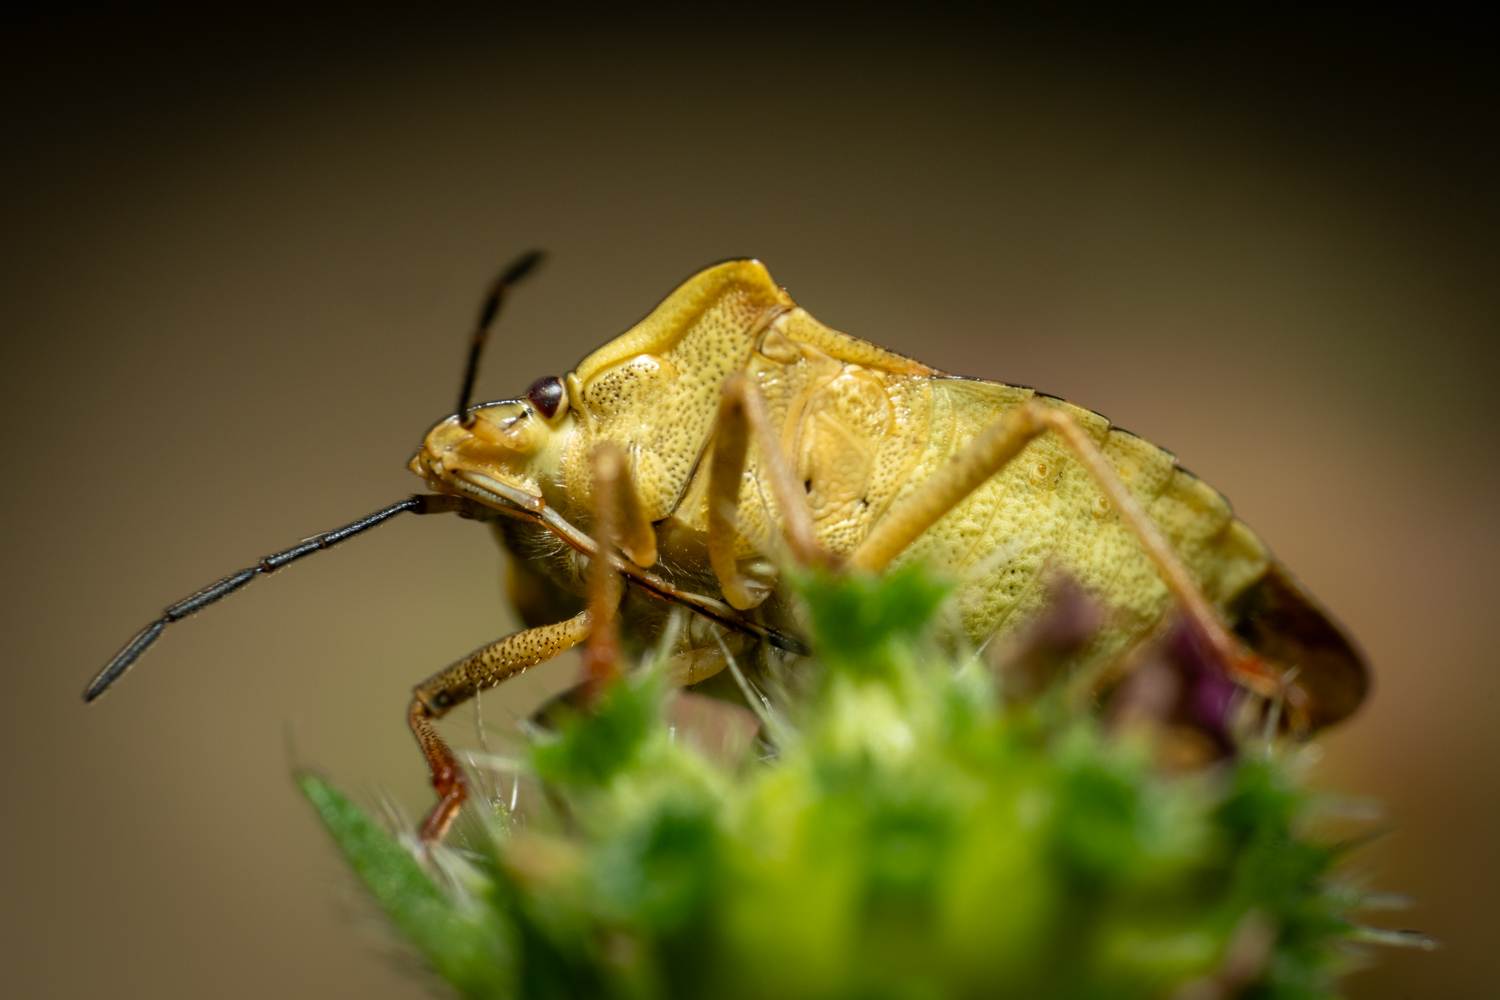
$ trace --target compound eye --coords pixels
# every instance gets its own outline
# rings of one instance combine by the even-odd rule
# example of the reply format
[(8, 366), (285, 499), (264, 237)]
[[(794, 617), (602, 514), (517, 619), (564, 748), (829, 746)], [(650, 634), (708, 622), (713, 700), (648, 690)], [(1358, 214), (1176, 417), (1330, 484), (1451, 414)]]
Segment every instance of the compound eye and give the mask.
[(534, 408), (545, 418), (550, 420), (555, 416), (565, 399), (566, 391), (562, 380), (554, 376), (549, 376), (538, 380), (528, 389), (527, 398)]

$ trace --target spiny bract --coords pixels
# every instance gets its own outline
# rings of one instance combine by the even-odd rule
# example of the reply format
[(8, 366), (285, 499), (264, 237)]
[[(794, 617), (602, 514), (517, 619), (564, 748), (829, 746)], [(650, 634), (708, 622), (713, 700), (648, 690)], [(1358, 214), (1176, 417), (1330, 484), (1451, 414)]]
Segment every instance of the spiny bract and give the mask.
[[(512, 773), (487, 775), (500, 800), (470, 807), (461, 849), (423, 849), (383, 830), (326, 781), (303, 773), (301, 786), (370, 893), (431, 966), (465, 997), (773, 997), (924, 998), (1008, 996), (1059, 998), (1330, 998), (1367, 932), (1349, 919), (1362, 896), (1331, 875), (1341, 851), (1304, 830), (1311, 797), (1293, 783), (1288, 755), (1258, 743), (1186, 773), (1162, 767), (1165, 726), (1130, 725), (1054, 679), (1032, 698), (1003, 697), (1008, 667), (943, 653), (924, 639), (924, 628), (944, 599), (944, 588), (914, 571), (881, 580), (810, 578), (800, 582), (820, 657), (788, 667), (780, 698), (746, 688), (760, 718), (739, 707), (667, 690), (648, 664), (608, 691), (593, 712), (569, 718), (514, 762), (526, 805), (512, 809)], [(1064, 647), (1040, 633), (1030, 647), (1011, 645), (1011, 667)]]

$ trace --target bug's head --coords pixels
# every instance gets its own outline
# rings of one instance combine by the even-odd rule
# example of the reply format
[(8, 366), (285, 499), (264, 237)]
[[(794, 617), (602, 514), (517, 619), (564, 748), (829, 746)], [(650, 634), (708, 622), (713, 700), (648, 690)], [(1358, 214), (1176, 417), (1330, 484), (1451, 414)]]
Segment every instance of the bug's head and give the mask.
[(568, 392), (561, 378), (550, 377), (537, 380), (524, 398), (474, 406), (461, 415), (450, 416), (432, 428), (408, 467), (442, 492), (462, 493), (493, 505), (497, 498), (527, 506), (558, 479), (562, 462), (562, 450), (573, 424)]

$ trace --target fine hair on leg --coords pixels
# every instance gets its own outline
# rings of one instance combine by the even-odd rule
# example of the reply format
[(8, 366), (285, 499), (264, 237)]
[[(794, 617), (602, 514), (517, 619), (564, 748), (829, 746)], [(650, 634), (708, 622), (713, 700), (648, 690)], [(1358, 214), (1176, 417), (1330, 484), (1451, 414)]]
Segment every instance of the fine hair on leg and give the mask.
[(428, 762), (439, 801), (420, 829), (424, 843), (442, 840), (467, 795), (458, 761), (432, 723), (477, 694), (556, 656), (588, 637), (592, 623), (588, 609), (565, 621), (518, 632), (478, 649), (415, 687), (408, 718), (414, 734)]

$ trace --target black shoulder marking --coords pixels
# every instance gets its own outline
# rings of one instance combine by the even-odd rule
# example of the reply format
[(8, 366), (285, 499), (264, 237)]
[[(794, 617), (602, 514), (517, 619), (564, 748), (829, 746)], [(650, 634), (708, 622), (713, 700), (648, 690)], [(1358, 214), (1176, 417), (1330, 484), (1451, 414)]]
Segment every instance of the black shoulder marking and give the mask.
[(1002, 386), (1037, 393), (1032, 386), (1021, 385), (976, 377), (943, 373), (928, 376), (935, 380), (969, 381)]
[[(1175, 467), (1177, 457), (1175, 453), (1170, 450), (1155, 443), (1130, 430), (1111, 424), (1111, 430), (1142, 441), (1167, 455), (1172, 461)], [(1194, 475), (1190, 471), (1188, 475)]]
[[(868, 345), (883, 353), (898, 357), (929, 370), (931, 374), (926, 377), (932, 378), (952, 378), (960, 376), (953, 376), (936, 369), (911, 355), (898, 351), (861, 337), (835, 330), (833, 331), (854, 341)], [(799, 305), (795, 305), (791, 308), (804, 308)], [(816, 319), (808, 313), (809, 317)]]
[(1054, 394), (1033, 390), (1037, 398), (1057, 401), (1084, 411), (1105, 421), (1106, 425), (1105, 433), (1114, 428), (1113, 421), (1106, 415), (1098, 411)]

